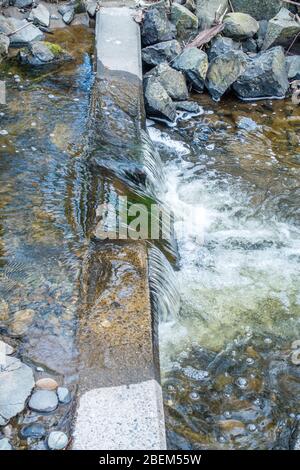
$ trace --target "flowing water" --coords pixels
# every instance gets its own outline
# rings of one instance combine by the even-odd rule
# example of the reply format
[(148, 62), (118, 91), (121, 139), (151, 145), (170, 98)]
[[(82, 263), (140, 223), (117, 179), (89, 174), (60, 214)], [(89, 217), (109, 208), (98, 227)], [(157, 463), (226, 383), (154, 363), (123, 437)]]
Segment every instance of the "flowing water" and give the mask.
[(299, 415), (300, 370), (298, 356), (300, 332), (299, 262), (300, 258), (299, 219), (300, 116), (298, 108), (287, 102), (244, 104), (228, 99), (216, 105), (203, 96), (197, 99), (203, 110), (201, 116), (191, 119), (181, 119), (174, 129), (156, 125), (148, 129), (164, 160), (167, 179), (166, 203), (175, 213), (175, 234), (178, 245), (179, 267), (176, 273), (181, 299), (180, 313), (160, 326), (161, 355), (169, 444), (170, 448), (287, 448), (291, 446)]
[[(0, 148), (0, 332), (5, 341), (8, 337), (22, 358), (36, 369), (36, 379), (45, 374), (68, 386), (74, 394), (76, 382), (76, 356), (75, 339), (77, 316), (76, 311), (78, 295), (77, 280), (86, 243), (85, 238), (86, 199), (89, 176), (86, 168), (82, 143), (89, 109), (89, 92), (93, 75), (90, 55), (92, 51), (94, 37), (92, 33), (79, 27), (58, 30), (50, 39), (59, 43), (74, 55), (75, 61), (58, 69), (30, 73), (14, 64), (13, 59), (1, 72), (1, 79), (6, 81), (7, 93), (7, 106), (2, 106), (1, 125)], [(67, 429), (73, 404), (56, 411), (55, 415), (40, 417), (35, 413), (27, 411), (15, 419), (16, 426), (39, 420), (49, 426)], [(13, 433), (12, 441), (15, 448), (22, 448), (26, 443)]]

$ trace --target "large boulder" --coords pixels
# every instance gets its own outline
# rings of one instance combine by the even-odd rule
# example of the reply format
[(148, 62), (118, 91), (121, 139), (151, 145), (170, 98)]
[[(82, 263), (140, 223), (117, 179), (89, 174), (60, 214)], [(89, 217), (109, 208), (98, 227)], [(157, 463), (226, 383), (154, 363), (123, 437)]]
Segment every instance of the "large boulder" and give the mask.
[(144, 19), (142, 26), (142, 42), (144, 46), (146, 46), (169, 40), (174, 39), (176, 35), (175, 29), (168, 19), (166, 13), (164, 9), (152, 8), (145, 12)]
[(151, 76), (144, 80), (144, 88), (145, 106), (147, 114), (149, 117), (161, 119), (169, 121), (174, 122), (176, 118), (176, 107), (172, 100), (164, 88), (156, 77)]
[(181, 71), (185, 76), (187, 80), (197, 92), (202, 92), (204, 88), (204, 84), (208, 68), (208, 59), (206, 53), (194, 47), (190, 47), (185, 49), (182, 54), (176, 58), (172, 65), (175, 69)]
[(4, 57), (5, 58), (8, 54), (8, 50), (10, 42), (9, 37), (4, 34), (0, 33), (0, 63)]
[(300, 56), (298, 55), (296, 56), (288, 56), (286, 59), (288, 76), (289, 80), (300, 80)]
[(283, 5), (284, 4), (283, 0), (231, 0), (231, 3), (235, 11), (236, 11), (248, 14), (258, 20), (268, 20), (275, 16)]
[(43, 34), (37, 27), (32, 24), (27, 22), (25, 19), (21, 20), (11, 17), (7, 18), (1, 15), (0, 16), (0, 32), (10, 36), (10, 46), (14, 46), (16, 47), (28, 44), (33, 41), (39, 40), (43, 38)]
[(265, 52), (259, 54), (248, 62), (246, 70), (240, 76), (234, 84), (233, 87), (239, 97), (247, 100), (265, 98), (280, 98), (284, 97), (289, 87), (286, 63), (283, 47), (276, 47)]
[(38, 4), (35, 8), (32, 9), (30, 13), (29, 18), (34, 24), (39, 25), (46, 27), (48, 27), (50, 23), (50, 14), (48, 9), (42, 4)]
[(5, 363), (0, 365), (0, 426), (5, 425), (10, 419), (18, 414), (24, 409), (26, 401), (29, 396), (34, 385), (34, 377), (31, 368), (15, 357), (10, 357), (9, 355), (5, 355)]
[(189, 10), (183, 6), (177, 3), (173, 3), (171, 7), (171, 21), (176, 27), (177, 32), (179, 36), (187, 36), (192, 32), (198, 29), (198, 17)]
[(241, 40), (251, 38), (258, 32), (259, 28), (259, 23), (251, 16), (247, 14), (235, 12), (234, 13), (230, 13), (225, 16), (224, 21), (225, 26), (223, 31), (224, 35), (233, 39), (237, 40)]
[(41, 66), (61, 64), (61, 63), (72, 60), (72, 56), (71, 56), (63, 49), (59, 45), (47, 42), (37, 41), (29, 44), (27, 48), (23, 49), (19, 52), (19, 59), (22, 64), (27, 64), (33, 66)]
[(226, 10), (229, 6), (228, 0), (196, 0), (196, 13), (198, 18), (199, 24), (199, 30), (203, 30), (211, 27), (215, 20), (217, 10), (219, 15), (219, 16), (224, 14)]
[(144, 63), (155, 66), (160, 64), (160, 63), (173, 61), (181, 52), (182, 50), (181, 46), (177, 40), (169, 40), (171, 41), (166, 41), (156, 44), (145, 47), (142, 51), (142, 58)]
[(247, 56), (241, 51), (233, 50), (217, 57), (210, 63), (207, 76), (206, 86), (214, 100), (218, 101), (245, 70), (247, 63)]
[(159, 65), (146, 74), (146, 78), (149, 76), (155, 76), (171, 98), (178, 101), (183, 100), (187, 100), (189, 95), (187, 87), (185, 78), (182, 72), (175, 70), (165, 63)]
[(288, 45), (297, 34), (300, 33), (300, 21), (296, 21), (290, 11), (283, 7), (278, 14), (274, 18), (269, 21), (267, 30), (262, 48), (264, 50), (276, 45)]
[(226, 37), (220, 36), (218, 37), (212, 41), (211, 46), (208, 52), (208, 57), (210, 62), (220, 55), (224, 54), (233, 50), (240, 50), (241, 48), (241, 44), (232, 40), (233, 39)]

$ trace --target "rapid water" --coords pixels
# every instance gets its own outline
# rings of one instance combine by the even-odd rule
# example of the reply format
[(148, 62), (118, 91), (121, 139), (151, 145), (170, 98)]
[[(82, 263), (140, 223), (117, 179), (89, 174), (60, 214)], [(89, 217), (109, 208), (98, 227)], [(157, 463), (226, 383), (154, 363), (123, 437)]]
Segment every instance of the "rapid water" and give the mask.
[[(293, 435), (298, 408), (297, 395), (300, 391), (299, 371), (291, 359), (293, 341), (300, 338), (299, 258), (300, 252), (299, 223), (299, 179), (300, 151), (299, 132), (300, 118), (298, 109), (286, 102), (276, 103), (268, 102), (251, 106), (228, 100), (217, 106), (201, 96), (198, 103), (203, 105), (203, 115), (189, 120), (180, 120), (175, 128), (168, 129), (159, 125), (149, 127), (150, 135), (163, 156), (167, 178), (166, 204), (175, 212), (175, 234), (178, 245), (179, 268), (175, 273), (181, 299), (181, 312), (160, 327), (161, 364), (164, 384), (169, 446), (176, 448), (285, 448), (290, 445), (288, 441), (277, 443), (281, 432), (278, 424), (281, 419)], [(270, 388), (269, 375), (278, 376), (278, 355), (282, 361), (280, 371), (285, 370), (285, 390), (276, 379)], [(268, 402), (269, 409), (249, 414), (250, 403), (263, 398)], [(261, 423), (267, 418), (273, 426), (271, 434)], [(280, 399), (280, 404), (271, 395), (271, 388)], [(227, 356), (233, 354), (235, 363), (228, 363)], [(282, 404), (289, 395), (289, 410)], [(216, 356), (220, 364), (215, 369)], [(249, 364), (247, 372), (242, 364)], [(256, 379), (261, 385), (252, 385)], [(258, 356), (265, 361), (259, 364)]]

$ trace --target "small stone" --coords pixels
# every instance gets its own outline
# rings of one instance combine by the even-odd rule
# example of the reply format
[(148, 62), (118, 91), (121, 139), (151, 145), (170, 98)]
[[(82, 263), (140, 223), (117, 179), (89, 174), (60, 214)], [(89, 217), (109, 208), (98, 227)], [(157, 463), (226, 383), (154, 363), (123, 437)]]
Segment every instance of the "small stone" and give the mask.
[(57, 431), (53, 431), (49, 434), (48, 441), (48, 447), (52, 450), (61, 450), (65, 448), (67, 446), (68, 442), (68, 436), (63, 432)]
[(199, 394), (196, 392), (191, 392), (189, 396), (191, 399), (191, 400), (196, 401), (199, 399)]
[(248, 425), (247, 428), (250, 432), (255, 432), (257, 428), (255, 424), (252, 423)]
[(4, 129), (2, 130), (0, 130), (0, 135), (4, 136), (7, 135), (8, 135), (8, 131)]
[(74, 8), (70, 8), (64, 13), (63, 17), (63, 21), (68, 25), (72, 22), (75, 16), (75, 12)]
[(69, 390), (65, 387), (58, 387), (57, 392), (58, 398), (60, 403), (67, 404), (71, 401), (71, 394)]
[(177, 110), (186, 112), (194, 114), (202, 114), (203, 112), (203, 108), (201, 108), (198, 104), (198, 103), (191, 101), (177, 101), (179, 102), (174, 102), (175, 105)]
[(19, 336), (24, 334), (28, 329), (30, 325), (31, 325), (34, 318), (35, 314), (34, 310), (30, 309), (24, 309), (26, 310), (21, 310), (16, 312), (13, 316), (13, 318), (10, 326), (10, 330), (13, 335)]
[(247, 117), (242, 117), (238, 119), (236, 123), (237, 128), (245, 130), (249, 132), (257, 130), (258, 126), (256, 122), (252, 119)]
[(0, 440), (0, 451), (3, 450), (3, 451), (12, 450), (12, 447), (8, 439), (7, 438), (3, 438), (1, 439)]
[(1, 299), (0, 300), (0, 321), (7, 321), (9, 318), (9, 309), (8, 304), (5, 300)]
[(34, 392), (30, 399), (29, 404), (29, 408), (35, 411), (40, 412), (49, 412), (53, 411), (57, 408), (58, 404), (58, 399), (56, 393), (52, 391), (44, 390), (39, 390), (35, 392)]
[(253, 365), (255, 361), (254, 360), (253, 358), (249, 357), (246, 359), (246, 363), (249, 365)]
[(34, 24), (39, 25), (46, 27), (48, 27), (50, 23), (50, 14), (48, 9), (43, 5), (39, 3), (36, 7), (31, 10), (29, 17), (29, 19), (33, 21)]
[(39, 366), (37, 366), (36, 369), (36, 371), (40, 372), (44, 372), (44, 368)]
[(37, 388), (44, 390), (48, 390), (52, 391), (57, 389), (58, 388), (58, 384), (57, 383), (54, 379), (50, 378), (41, 378), (35, 384)]
[(243, 389), (247, 388), (248, 384), (248, 383), (247, 379), (243, 378), (244, 377), (239, 377), (236, 382), (237, 386), (242, 389)]
[(177, 31), (178, 35), (182, 36), (189, 35), (193, 31), (198, 29), (198, 17), (189, 10), (183, 6), (177, 3), (172, 3), (171, 10), (171, 20), (173, 24), (175, 24)]
[(20, 434), (23, 439), (31, 438), (35, 439), (39, 439), (43, 438), (46, 434), (46, 430), (44, 426), (42, 424), (38, 423), (33, 423), (21, 429)]

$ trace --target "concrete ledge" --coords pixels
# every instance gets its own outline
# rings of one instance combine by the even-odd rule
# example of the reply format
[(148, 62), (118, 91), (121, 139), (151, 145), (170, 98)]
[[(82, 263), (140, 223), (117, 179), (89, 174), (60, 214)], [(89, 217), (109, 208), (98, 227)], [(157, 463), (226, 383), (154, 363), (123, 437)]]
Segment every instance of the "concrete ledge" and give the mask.
[[(81, 297), (82, 305), (78, 329), (79, 375), (78, 407), (74, 425), (74, 449), (89, 450), (165, 450), (166, 446), (162, 393), (159, 381), (159, 369), (156, 319), (152, 317), (148, 277), (147, 246), (143, 241), (105, 241), (96, 239), (91, 242), (83, 264), (81, 283)], [(132, 10), (125, 8), (101, 8), (97, 15), (96, 37), (97, 75), (92, 93), (89, 136), (90, 144), (90, 162), (95, 170), (93, 177), (96, 181), (94, 187), (105, 188), (104, 200), (115, 200), (114, 195), (125, 191), (126, 176), (120, 186), (120, 167), (131, 174), (139, 170), (139, 147), (143, 125), (142, 72), (139, 27), (132, 18)], [(99, 196), (90, 194), (91, 214), (100, 201), (94, 200)], [(135, 180), (137, 185), (142, 177), (137, 173)], [(91, 225), (96, 223), (91, 215)]]

